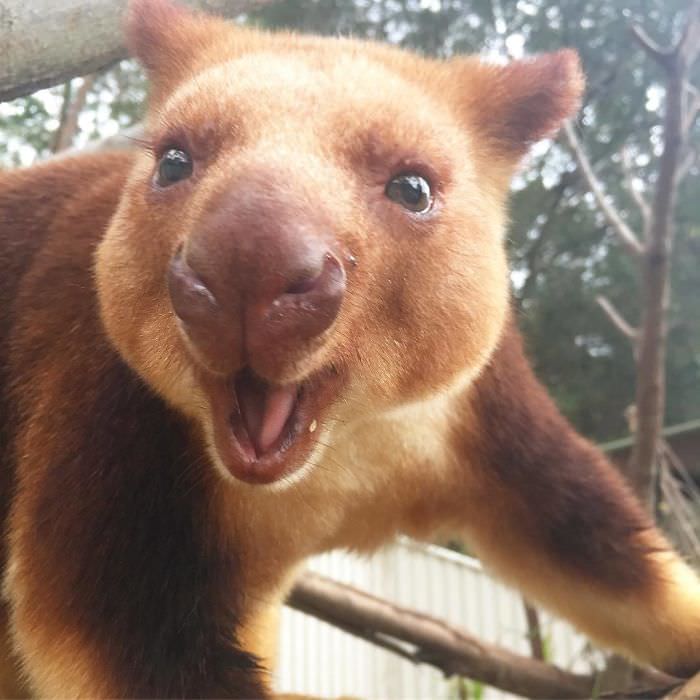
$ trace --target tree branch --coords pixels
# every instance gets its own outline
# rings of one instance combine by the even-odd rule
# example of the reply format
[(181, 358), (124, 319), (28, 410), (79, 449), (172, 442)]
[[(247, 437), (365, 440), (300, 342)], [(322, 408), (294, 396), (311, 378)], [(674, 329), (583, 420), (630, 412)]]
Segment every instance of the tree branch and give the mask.
[(596, 297), (596, 303), (600, 306), (614, 326), (624, 335), (632, 341), (636, 343), (638, 336), (638, 330), (626, 321), (613, 305), (606, 297), (600, 295)]
[(634, 38), (649, 56), (666, 71), (670, 69), (673, 60), (674, 48), (662, 47), (652, 39), (640, 25), (632, 25), (630, 29)]
[(654, 500), (654, 482), (656, 477), (666, 399), (666, 378), (665, 371), (668, 313), (670, 301), (670, 268), (675, 226), (675, 210), (683, 168), (684, 149), (688, 134), (684, 131), (687, 85), (691, 68), (700, 51), (700, 0), (693, 0), (680, 40), (675, 45), (666, 66), (665, 97), (663, 120), (663, 148), (660, 156), (652, 206), (652, 219), (641, 264), (642, 316), (638, 338), (636, 402), (638, 425), (630, 461), (630, 478), (639, 496), (650, 505)]
[(688, 73), (696, 60), (700, 54), (700, 0), (692, 0), (688, 13), (685, 25), (680, 39), (674, 48), (675, 60), (679, 72)]
[(700, 672), (683, 685), (677, 688), (665, 696), (664, 695), (664, 700), (697, 700), (700, 696)]
[(686, 91), (689, 96), (682, 123), (683, 131), (687, 134), (692, 128), (694, 123), (700, 112), (700, 89), (699, 89), (690, 83), (686, 83)]
[(545, 650), (539, 615), (537, 608), (530, 604), (525, 597), (521, 597), (528, 630), (528, 640), (530, 647), (532, 657), (540, 661), (545, 661)]
[(589, 188), (605, 218), (627, 250), (636, 257), (641, 255), (643, 251), (643, 246), (638, 237), (622, 218), (616, 208), (609, 202), (602, 185), (595, 174), (588, 158), (579, 140), (571, 123), (566, 123), (564, 127), (564, 135)]
[(60, 123), (54, 135), (52, 147), (52, 152), (57, 153), (70, 148), (79, 130), (79, 118), (87, 99), (87, 95), (94, 85), (96, 78), (95, 73), (84, 77), (82, 83), (73, 96), (69, 81), (65, 92)]
[[(3, 44), (0, 65), (0, 101), (12, 99), (66, 81), (75, 76), (96, 72), (128, 56), (122, 40), (122, 20), (127, 0), (91, 0), (85, 3), (72, 0), (44, 0), (40, 3), (23, 0), (3, 0), (0, 4), (0, 34)], [(184, 4), (232, 17), (269, 2), (270, 0), (182, 0)]]
[(362, 638), (394, 651), (399, 647), (401, 656), (416, 663), (428, 663), (442, 670), (445, 674), (466, 676), (513, 693), (540, 698), (575, 698), (590, 697), (594, 682), (592, 677), (568, 672), (537, 660), (516, 654), (498, 646), (482, 642), (463, 631), (431, 617), (401, 607), (315, 574), (307, 573), (297, 581), (288, 603), (291, 607), (319, 618)]
[(539, 228), (539, 234), (529, 247), (523, 257), (527, 267), (527, 274), (522, 285), (515, 296), (517, 308), (522, 309), (524, 303), (528, 298), (531, 287), (535, 284), (539, 270), (544, 262), (540, 253), (542, 247), (548, 240), (553, 229), (554, 215), (562, 200), (565, 191), (570, 184), (571, 174), (565, 173), (558, 184), (552, 192), (552, 199), (547, 209), (546, 219)]
[(696, 164), (698, 160), (698, 149), (692, 145), (689, 146), (686, 154), (679, 167), (678, 175), (679, 181), (683, 181), (688, 173)]

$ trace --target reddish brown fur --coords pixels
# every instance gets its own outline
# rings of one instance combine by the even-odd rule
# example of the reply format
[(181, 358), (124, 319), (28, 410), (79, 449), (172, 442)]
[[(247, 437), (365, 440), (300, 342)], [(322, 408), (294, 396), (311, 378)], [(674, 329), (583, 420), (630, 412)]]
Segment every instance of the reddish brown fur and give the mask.
[(573, 575), (585, 577), (593, 570), (597, 584), (638, 592), (655, 583), (656, 576), (643, 556), (650, 549), (645, 537), (652, 528), (651, 520), (643, 514), (615, 471), (609, 469), (599, 451), (581, 439), (571, 439), (569, 426), (534, 377), (521, 349), (521, 341), (516, 331), (510, 328), (476, 386), (472, 401), (478, 420), (474, 434), (458, 433), (459, 450), (468, 453), (479, 450), (486, 492), (508, 491), (506, 510), (527, 536), (539, 540), (541, 548), (570, 569)]
[[(508, 181), (528, 143), (552, 133), (577, 103), (583, 84), (575, 56), (569, 51), (497, 68), (468, 58), (439, 63), (375, 44), (258, 33), (181, 11), (164, 0), (135, 0), (130, 9), (129, 41), (155, 82), (148, 122), (150, 148), (138, 154), (106, 154), (60, 159), (29, 170), (0, 174), (0, 299), (0, 410), (3, 508), (11, 504), (5, 583), (15, 647), (34, 691), (50, 696), (266, 696), (274, 646), (274, 618), (298, 564), (308, 555), (338, 546), (369, 552), (401, 531), (425, 539), (447, 529), (466, 534), (487, 565), (532, 596), (567, 616), (601, 642), (664, 668), (689, 672), (700, 664), (700, 584), (666, 544), (605, 458), (568, 426), (531, 373), (508, 310), (503, 224)], [(332, 368), (336, 381), (318, 390), (318, 431), (299, 438), (286, 457), (297, 480), (268, 487), (244, 485), (227, 474), (213, 440), (214, 392), (223, 380), (197, 357), (174, 316), (165, 280), (174, 252), (198, 250), (210, 274), (224, 279), (226, 235), (256, 221), (233, 204), (243, 195), (261, 211), (260, 270), (277, 265), (275, 220), (307, 225), (347, 252), (347, 288), (337, 320), (312, 343), (259, 347), (248, 360), (269, 383), (284, 383)], [(438, 193), (434, 213), (424, 218), (409, 215), (383, 195), (387, 179), (406, 170), (422, 172)], [(151, 185), (156, 159), (172, 144), (189, 149), (196, 162), (192, 178), (165, 190)], [(232, 349), (218, 372), (235, 372), (245, 359)]]
[[(263, 693), (252, 658), (236, 651), (232, 630), (237, 626), (234, 549), (218, 550), (215, 525), (206, 514), (209, 485), (190, 465), (197, 457), (188, 457), (182, 427), (131, 374), (107, 344), (96, 315), (91, 260), (100, 234), (112, 213), (130, 163), (129, 155), (100, 155), (36, 168), (27, 184), (29, 192), (41, 192), (47, 177), (60, 171), (65, 192), (47, 222), (43, 243), (16, 292), (10, 367), (17, 414), (33, 416), (17, 439), (16, 450), (21, 456), (21, 505), (12, 516), (11, 547), (32, 553), (30, 558), (15, 557), (10, 572), (17, 641), (22, 649), (35, 688), (43, 695), (164, 696), (223, 696), (233, 687), (249, 697)], [(63, 508), (67, 498), (80, 506), (71, 513)], [(119, 668), (118, 678), (105, 669), (115, 665)], [(173, 587), (165, 597), (162, 585)], [(131, 636), (130, 644), (116, 642)]]

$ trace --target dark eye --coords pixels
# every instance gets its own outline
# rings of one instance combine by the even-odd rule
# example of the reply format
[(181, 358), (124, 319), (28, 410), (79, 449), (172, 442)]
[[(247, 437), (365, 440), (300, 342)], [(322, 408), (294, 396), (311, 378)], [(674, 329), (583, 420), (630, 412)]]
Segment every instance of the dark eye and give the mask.
[(158, 165), (157, 183), (164, 188), (179, 181), (187, 178), (192, 174), (193, 168), (192, 158), (183, 150), (176, 148), (169, 148), (162, 156)]
[(422, 176), (411, 173), (407, 173), (395, 177), (388, 182), (385, 189), (385, 193), (388, 198), (400, 204), (411, 211), (418, 213), (426, 213), (432, 207), (433, 201), (429, 183)]

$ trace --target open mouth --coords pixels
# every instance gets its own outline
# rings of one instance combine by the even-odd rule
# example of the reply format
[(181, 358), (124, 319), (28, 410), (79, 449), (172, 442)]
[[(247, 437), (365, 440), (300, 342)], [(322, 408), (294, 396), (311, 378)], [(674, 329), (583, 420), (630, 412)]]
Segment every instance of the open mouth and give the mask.
[(218, 382), (211, 392), (215, 445), (220, 461), (233, 476), (243, 481), (258, 484), (271, 483), (291, 474), (304, 465), (315, 443), (318, 421), (335, 393), (337, 373), (330, 371), (322, 372), (298, 384), (274, 385), (257, 376), (250, 367), (245, 367), (227, 380)]
[(300, 427), (297, 417), (297, 411), (303, 392), (303, 385), (274, 386), (257, 377), (248, 367), (236, 374), (233, 382), (234, 404), (230, 419), (232, 429), (244, 454), (251, 460), (259, 460), (271, 452), (280, 451), (287, 447)]

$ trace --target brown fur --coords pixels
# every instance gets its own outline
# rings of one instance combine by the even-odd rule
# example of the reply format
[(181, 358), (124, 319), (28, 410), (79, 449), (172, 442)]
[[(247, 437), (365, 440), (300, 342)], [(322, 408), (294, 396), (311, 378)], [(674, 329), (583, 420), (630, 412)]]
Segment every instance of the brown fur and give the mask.
[[(163, 0), (136, 0), (130, 8), (129, 41), (154, 81), (147, 147), (141, 153), (86, 155), (0, 176), (0, 299), (0, 415), (2, 419), (3, 503), (11, 505), (5, 581), (15, 647), (34, 691), (51, 696), (250, 697), (268, 694), (277, 611), (302, 559), (335, 546), (370, 552), (401, 531), (424, 539), (446, 530), (463, 532), (486, 563), (534, 598), (567, 616), (601, 642), (667, 669), (688, 672), (700, 665), (700, 584), (655, 529), (605, 458), (566, 424), (531, 373), (509, 313), (503, 231), (508, 181), (529, 143), (551, 133), (576, 104), (583, 84), (574, 54), (566, 51), (499, 68), (469, 58), (440, 63), (371, 43), (258, 33), (180, 10)], [(246, 360), (270, 383), (289, 382), (332, 367), (336, 382), (319, 393), (317, 431), (301, 437), (289, 453), (290, 475), (266, 487), (238, 482), (223, 467), (213, 440), (211, 389), (245, 360), (233, 350), (218, 368), (204, 366), (175, 320), (165, 279), (175, 251), (199, 251), (214, 276), (225, 274), (226, 226), (255, 226), (241, 202), (255, 202), (267, 239), (274, 241), (275, 220), (321, 229), (345, 253), (347, 288), (336, 322), (311, 345), (260, 349)], [(425, 218), (411, 216), (383, 195), (387, 179), (405, 170), (420, 170), (436, 190), (436, 208)], [(196, 161), (192, 178), (164, 190), (151, 184), (157, 156), (174, 144), (188, 149)], [(265, 243), (250, 264), (275, 269), (274, 243)]]

